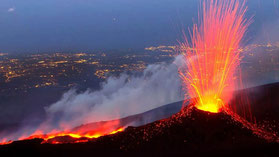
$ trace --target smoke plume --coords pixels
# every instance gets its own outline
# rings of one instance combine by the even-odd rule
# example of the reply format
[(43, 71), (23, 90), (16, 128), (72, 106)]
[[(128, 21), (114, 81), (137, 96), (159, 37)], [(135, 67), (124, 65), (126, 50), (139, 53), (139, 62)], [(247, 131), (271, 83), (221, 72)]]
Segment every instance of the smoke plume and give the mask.
[(80, 93), (75, 89), (72, 89), (65, 93), (59, 101), (45, 108), (47, 115), (46, 120), (38, 126), (28, 127), (26, 126), (11, 135), (0, 136), (0, 142), (2, 137), (7, 137), (13, 140), (13, 138), (28, 137), (36, 131), (40, 130), (40, 133), (46, 134), (50, 132), (68, 130), (80, 125), (93, 122), (106, 121), (123, 118), (132, 115), (142, 113), (161, 106), (182, 100), (183, 96), (180, 79), (178, 73), (178, 68), (181, 63), (181, 56), (177, 56), (172, 63), (163, 63), (150, 65), (145, 69), (141, 75), (129, 75), (125, 73), (122, 74), (118, 77), (109, 77), (106, 81), (101, 84), (101, 89), (96, 91), (89, 89), (84, 92)]
[(48, 117), (47, 121), (40, 126), (47, 126), (50, 130), (59, 128), (62, 129), (69, 129), (76, 126), (92, 122), (105, 121), (122, 118), (127, 116), (141, 113), (171, 103), (179, 101), (183, 99), (182, 95), (180, 78), (177, 72), (179, 64), (181, 64), (180, 57), (179, 55), (172, 64), (165, 63), (149, 65), (143, 72), (143, 74), (139, 76), (129, 76), (128, 74), (124, 73), (117, 77), (110, 77), (101, 85), (101, 89), (97, 91), (88, 90), (82, 93), (78, 93), (76, 89), (72, 89), (64, 94), (60, 100), (46, 108), (46, 110)]

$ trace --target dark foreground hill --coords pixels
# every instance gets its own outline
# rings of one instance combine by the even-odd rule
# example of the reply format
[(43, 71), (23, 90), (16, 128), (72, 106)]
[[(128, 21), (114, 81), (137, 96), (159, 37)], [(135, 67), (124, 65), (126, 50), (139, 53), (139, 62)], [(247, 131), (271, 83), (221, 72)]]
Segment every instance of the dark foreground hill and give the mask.
[[(235, 92), (235, 96), (230, 103), (235, 105), (237, 113), (244, 117), (244, 111), (247, 119), (251, 121), (250, 116), (247, 112), (248, 107), (250, 109), (253, 116), (259, 124), (267, 126), (271, 128), (279, 134), (279, 126), (279, 83), (273, 83), (275, 84), (270, 84), (257, 87), (251, 88), (246, 89)], [(113, 123), (117, 121), (115, 124), (115, 128), (119, 128), (125, 126), (141, 126), (158, 120), (167, 118), (177, 113), (181, 110), (183, 102), (177, 102), (173, 103), (160, 107), (154, 109), (143, 113), (130, 116), (118, 120), (110, 121), (105, 121), (86, 124), (77, 127), (73, 129), (73, 131), (90, 130), (97, 130), (101, 128), (106, 125)]]
[[(86, 143), (66, 144), (59, 144), (55, 145), (47, 144), (40, 144), (42, 140), (38, 139), (15, 142), (9, 145), (0, 146), (0, 152), (1, 156), (7, 155), (12, 156), (70, 156), (121, 156), (176, 156), (180, 155), (187, 156), (279, 156), (279, 144), (275, 142), (266, 140), (260, 136), (254, 134), (252, 130), (248, 128), (231, 116), (224, 112), (215, 114), (201, 111), (191, 107), (187, 107), (169, 118), (157, 121), (143, 126), (135, 127), (129, 127), (122, 132), (112, 135), (101, 137), (97, 139), (93, 139)], [(249, 96), (257, 96), (251, 102), (254, 104), (261, 105), (267, 102), (275, 104), (278, 99), (279, 88), (278, 84), (274, 84), (257, 88), (252, 90), (258, 93), (250, 93)], [(62, 140), (70, 137), (59, 137)], [(236, 102), (239, 100), (233, 100)]]

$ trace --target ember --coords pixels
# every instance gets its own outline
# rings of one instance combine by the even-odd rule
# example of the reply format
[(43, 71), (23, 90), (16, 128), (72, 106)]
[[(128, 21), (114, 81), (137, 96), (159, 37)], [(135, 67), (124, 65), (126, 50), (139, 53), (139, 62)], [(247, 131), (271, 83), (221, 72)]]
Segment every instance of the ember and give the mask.
[(215, 113), (219, 112), (223, 109), (228, 107), (228, 102), (232, 96), (232, 92), (224, 94), (224, 90), (234, 91), (235, 87), (234, 83), (236, 78), (235, 74), (240, 62), (241, 55), (239, 50), (242, 39), (250, 23), (250, 20), (246, 20), (244, 16), (246, 12), (245, 1), (241, 2), (234, 0), (227, 1), (215, 0), (205, 0), (202, 5), (200, 21), (199, 23), (194, 25), (191, 37), (191, 43), (190, 45), (186, 38), (186, 43), (181, 43), (181, 50), (183, 54), (186, 67), (180, 67), (180, 75), (183, 81), (183, 85), (187, 94), (184, 97), (189, 97), (196, 98), (193, 103), (198, 109)]

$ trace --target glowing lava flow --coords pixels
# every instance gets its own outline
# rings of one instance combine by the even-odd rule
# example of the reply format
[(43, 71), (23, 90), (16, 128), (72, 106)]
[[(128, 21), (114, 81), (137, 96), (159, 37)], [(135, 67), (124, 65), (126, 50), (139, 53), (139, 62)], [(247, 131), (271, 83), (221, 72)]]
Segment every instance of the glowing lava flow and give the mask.
[[(121, 132), (126, 128), (122, 127), (121, 128), (114, 130), (108, 133), (99, 131), (94, 131), (84, 134), (77, 132), (66, 132), (54, 133), (44, 134), (46, 135), (40, 134), (40, 132), (39, 131), (35, 133), (31, 136), (27, 138), (21, 138), (18, 140), (29, 140), (38, 138), (43, 140), (42, 144), (43, 143), (59, 144), (64, 143), (70, 143), (72, 142), (64, 142), (56, 141), (55, 138), (60, 137), (66, 137), (66, 136), (70, 137), (74, 139), (72, 143), (77, 143), (84, 142), (88, 142), (89, 139), (98, 138), (102, 136), (115, 134), (119, 132)], [(7, 141), (3, 140), (0, 144), (1, 145), (9, 144), (13, 142), (14, 141)], [(86, 138), (82, 140), (78, 140), (82, 138)], [(48, 141), (51, 140), (50, 142)]]
[(34, 130), (33, 131), (27, 128), (21, 129), (24, 131), (21, 131), (9, 134), (2, 139), (0, 139), (0, 145), (10, 144), (14, 141), (26, 140), (39, 139), (43, 139), (42, 143), (58, 144), (65, 143), (77, 143), (90, 141), (92, 139), (107, 135), (115, 134), (119, 132), (121, 132), (126, 128), (120, 122), (120, 120), (113, 120), (109, 121), (106, 121), (90, 123), (85, 124), (75, 127), (71, 126), (70, 123), (66, 125), (66, 124), (63, 125), (61, 124), (59, 129), (52, 127), (50, 123), (43, 123), (40, 125)]
[(232, 97), (232, 93), (223, 91), (227, 89), (233, 91), (235, 87), (234, 83), (236, 79), (235, 74), (240, 62), (240, 44), (250, 22), (244, 18), (247, 9), (245, 1), (229, 0), (205, 0), (202, 4), (202, 8), (199, 15), (199, 23), (194, 25), (191, 37), (191, 45), (187, 40), (183, 43), (181, 43), (181, 48), (186, 66), (180, 68), (179, 72), (182, 79), (184, 88), (188, 93), (184, 96), (187, 98), (189, 94), (189, 97), (196, 98), (193, 103), (198, 109), (215, 113), (219, 112), (223, 109), (228, 107), (228, 100)]
[(56, 137), (71, 136), (69, 137), (76, 138), (91, 138), (89, 139), (93, 138), (97, 138), (105, 135), (112, 134), (114, 134), (118, 132), (120, 132), (124, 130), (124, 128), (119, 128), (119, 129), (109, 132), (108, 134), (100, 132), (96, 132), (84, 134), (85, 135), (78, 133), (74, 133), (68, 132), (70, 133), (65, 132), (53, 134), (41, 135), (37, 135), (31, 136), (25, 139), (25, 140), (28, 139), (41, 138), (45, 140), (43, 141), (46, 141), (50, 139), (52, 139)]

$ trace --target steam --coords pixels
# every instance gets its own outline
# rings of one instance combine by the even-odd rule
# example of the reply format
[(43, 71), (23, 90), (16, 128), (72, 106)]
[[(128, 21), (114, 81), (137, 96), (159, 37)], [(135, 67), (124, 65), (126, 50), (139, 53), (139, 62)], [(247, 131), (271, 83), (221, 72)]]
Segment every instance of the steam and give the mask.
[(143, 72), (141, 75), (135, 75), (131, 76), (125, 73), (122, 74), (118, 77), (109, 77), (105, 82), (101, 84), (101, 89), (96, 91), (89, 89), (84, 92), (80, 93), (75, 89), (72, 89), (65, 93), (60, 100), (46, 108), (45, 109), (47, 116), (46, 120), (40, 124), (35, 126), (26, 126), (13, 133), (2, 132), (0, 135), (0, 140), (5, 137), (9, 140), (15, 140), (19, 138), (28, 137), (33, 134), (36, 134), (36, 131), (40, 130), (40, 133), (46, 134), (55, 131), (59, 131), (70, 130), (80, 125), (94, 122), (114, 120), (141, 113), (168, 104), (183, 100), (183, 94), (181, 88), (181, 82), (178, 73), (178, 68), (182, 62), (181, 56), (177, 56), (172, 63), (165, 63), (149, 65)]
[(130, 76), (124, 73), (117, 77), (109, 77), (101, 86), (101, 90), (93, 91), (89, 89), (82, 93), (78, 93), (76, 89), (72, 89), (64, 94), (60, 100), (46, 108), (48, 119), (43, 126), (49, 126), (49, 129), (59, 128), (64, 129), (92, 122), (104, 121), (122, 118), (131, 115), (142, 113), (164, 105), (182, 100), (183, 98), (181, 90), (181, 84), (178, 72), (178, 67), (181, 63), (179, 55), (172, 64), (165, 63), (149, 65), (140, 76)]

